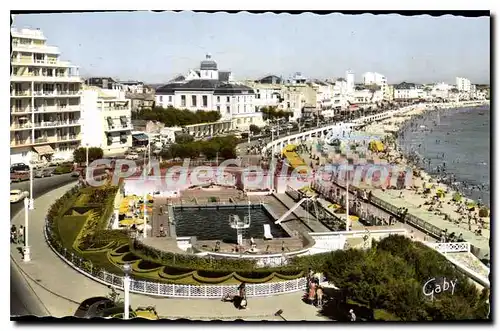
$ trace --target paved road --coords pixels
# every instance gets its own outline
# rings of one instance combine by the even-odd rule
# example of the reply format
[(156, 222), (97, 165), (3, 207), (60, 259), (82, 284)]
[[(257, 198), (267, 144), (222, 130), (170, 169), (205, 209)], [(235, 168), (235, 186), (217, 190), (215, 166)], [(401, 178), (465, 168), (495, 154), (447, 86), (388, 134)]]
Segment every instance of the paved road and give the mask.
[[(11, 316), (26, 315), (32, 314), (38, 316), (43, 316), (48, 314), (47, 310), (29, 285), (16, 265), (11, 261), (10, 265), (11, 273), (10, 294)], [(44, 178), (35, 179), (33, 187), (35, 199), (39, 197), (45, 193), (64, 185), (72, 181), (76, 181), (76, 178), (72, 177), (68, 174)], [(11, 204), (11, 220), (23, 207), (23, 201), (15, 204)], [(29, 181), (18, 183), (11, 184), (11, 189), (19, 189), (29, 191)]]

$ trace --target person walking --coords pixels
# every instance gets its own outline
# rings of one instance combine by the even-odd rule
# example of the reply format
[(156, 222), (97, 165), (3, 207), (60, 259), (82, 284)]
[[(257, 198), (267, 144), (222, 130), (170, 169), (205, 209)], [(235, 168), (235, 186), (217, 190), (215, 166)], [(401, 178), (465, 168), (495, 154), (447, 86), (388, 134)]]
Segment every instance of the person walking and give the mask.
[(160, 233), (160, 237), (164, 237), (166, 236), (163, 224), (160, 224), (159, 233)]
[(311, 304), (313, 304), (316, 296), (316, 284), (313, 279), (311, 279), (309, 289), (309, 293), (308, 297), (310, 305)]
[(239, 309), (245, 309), (247, 305), (246, 290), (246, 284), (247, 283), (243, 282), (239, 285), (238, 289), (239, 291), (239, 298), (240, 300)]
[(319, 285), (316, 291), (317, 301), (317, 306), (318, 308), (322, 308), (323, 304), (323, 287)]
[(12, 225), (11, 228), (11, 243), (16, 243), (17, 232), (17, 228), (16, 225)]
[(17, 243), (20, 244), (24, 244), (24, 229), (23, 225), (21, 225), (18, 230), (17, 233), (18, 233), (17, 238)]
[(352, 322), (356, 321), (356, 316), (353, 310), (354, 309), (350, 309), (349, 314), (350, 312), (350, 321), (354, 321)]

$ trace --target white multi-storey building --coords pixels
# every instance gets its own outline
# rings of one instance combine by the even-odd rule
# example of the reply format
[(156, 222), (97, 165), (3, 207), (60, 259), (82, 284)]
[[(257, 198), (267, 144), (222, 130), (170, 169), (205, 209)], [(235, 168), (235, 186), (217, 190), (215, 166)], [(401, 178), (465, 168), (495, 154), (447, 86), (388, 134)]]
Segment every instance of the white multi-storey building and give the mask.
[(471, 83), (469, 79), (464, 78), (460, 77), (456, 77), (456, 88), (457, 88), (459, 92), (470, 92), (471, 90)]
[(233, 82), (232, 74), (229, 72), (219, 71), (217, 67), (217, 63), (211, 59), (210, 55), (207, 55), (206, 60), (201, 62), (200, 66), (200, 70), (191, 70), (183, 80), (176, 80), (157, 89), (155, 99), (157, 105), (165, 108), (172, 107), (180, 109), (187, 109), (193, 111), (201, 110), (210, 111), (217, 110), (221, 115), (221, 121), (233, 120), (233, 128), (245, 130), (252, 124), (263, 125), (262, 114), (255, 106), (255, 93), (253, 89), (243, 84)]
[(67, 62), (59, 60), (60, 52), (58, 48), (46, 45), (46, 38), (40, 30), (12, 28), (11, 32), (12, 40), (11, 66), (12, 70), (10, 78), (11, 84), (10, 99), (11, 103), (10, 140), (11, 153), (10, 162), (15, 163), (21, 162), (26, 164), (33, 160), (47, 160), (53, 157), (59, 157), (71, 159), (74, 149), (80, 145), (81, 138), (80, 131), (80, 102), (82, 81), (80, 77), (78, 68)]
[(368, 86), (369, 85), (375, 85), (380, 86), (382, 95), (383, 95), (384, 99), (389, 99), (389, 93), (387, 81), (387, 78), (383, 75), (379, 73), (373, 72), (367, 72), (363, 74), (363, 84)]
[(423, 89), (419, 86), (413, 83), (409, 83), (403, 82), (403, 83), (395, 85), (394, 88), (394, 100), (401, 101), (409, 101), (416, 100), (423, 97), (424, 96)]
[(84, 86), (82, 98), (82, 146), (98, 147), (102, 148), (105, 156), (109, 156), (124, 153), (132, 144), (131, 106), (130, 101), (125, 98), (125, 92), (118, 90), (108, 90), (93, 86)]

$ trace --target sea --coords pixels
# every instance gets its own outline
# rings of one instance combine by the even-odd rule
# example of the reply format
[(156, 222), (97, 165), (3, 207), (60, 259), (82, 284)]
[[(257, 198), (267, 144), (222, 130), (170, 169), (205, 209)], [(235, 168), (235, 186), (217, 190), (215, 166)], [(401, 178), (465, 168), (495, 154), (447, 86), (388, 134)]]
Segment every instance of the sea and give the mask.
[(453, 184), (466, 196), (476, 201), (480, 199), (485, 205), (490, 206), (490, 141), (491, 137), (490, 126), (490, 105), (477, 107), (443, 109), (430, 111), (405, 123), (398, 136), (399, 145), (405, 155), (416, 154), (427, 160), (420, 163), (426, 172), (437, 177), (444, 177)]

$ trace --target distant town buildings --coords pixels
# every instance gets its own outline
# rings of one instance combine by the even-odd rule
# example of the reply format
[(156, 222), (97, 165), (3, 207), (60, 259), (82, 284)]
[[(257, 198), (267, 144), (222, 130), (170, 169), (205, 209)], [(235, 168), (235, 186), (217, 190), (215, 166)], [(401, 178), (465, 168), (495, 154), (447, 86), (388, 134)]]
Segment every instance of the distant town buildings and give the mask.
[(193, 111), (202, 110), (216, 110), (220, 112), (223, 120), (229, 120), (233, 121), (234, 128), (245, 130), (252, 124), (259, 125), (263, 124), (262, 114), (255, 105), (255, 92), (252, 88), (240, 83), (234, 81), (231, 72), (218, 70), (217, 64), (208, 54), (205, 60), (201, 61), (199, 70), (190, 70), (184, 80), (180, 77), (169, 83), (157, 89), (155, 99), (156, 105), (166, 108), (170, 106), (175, 108), (186, 109)]

